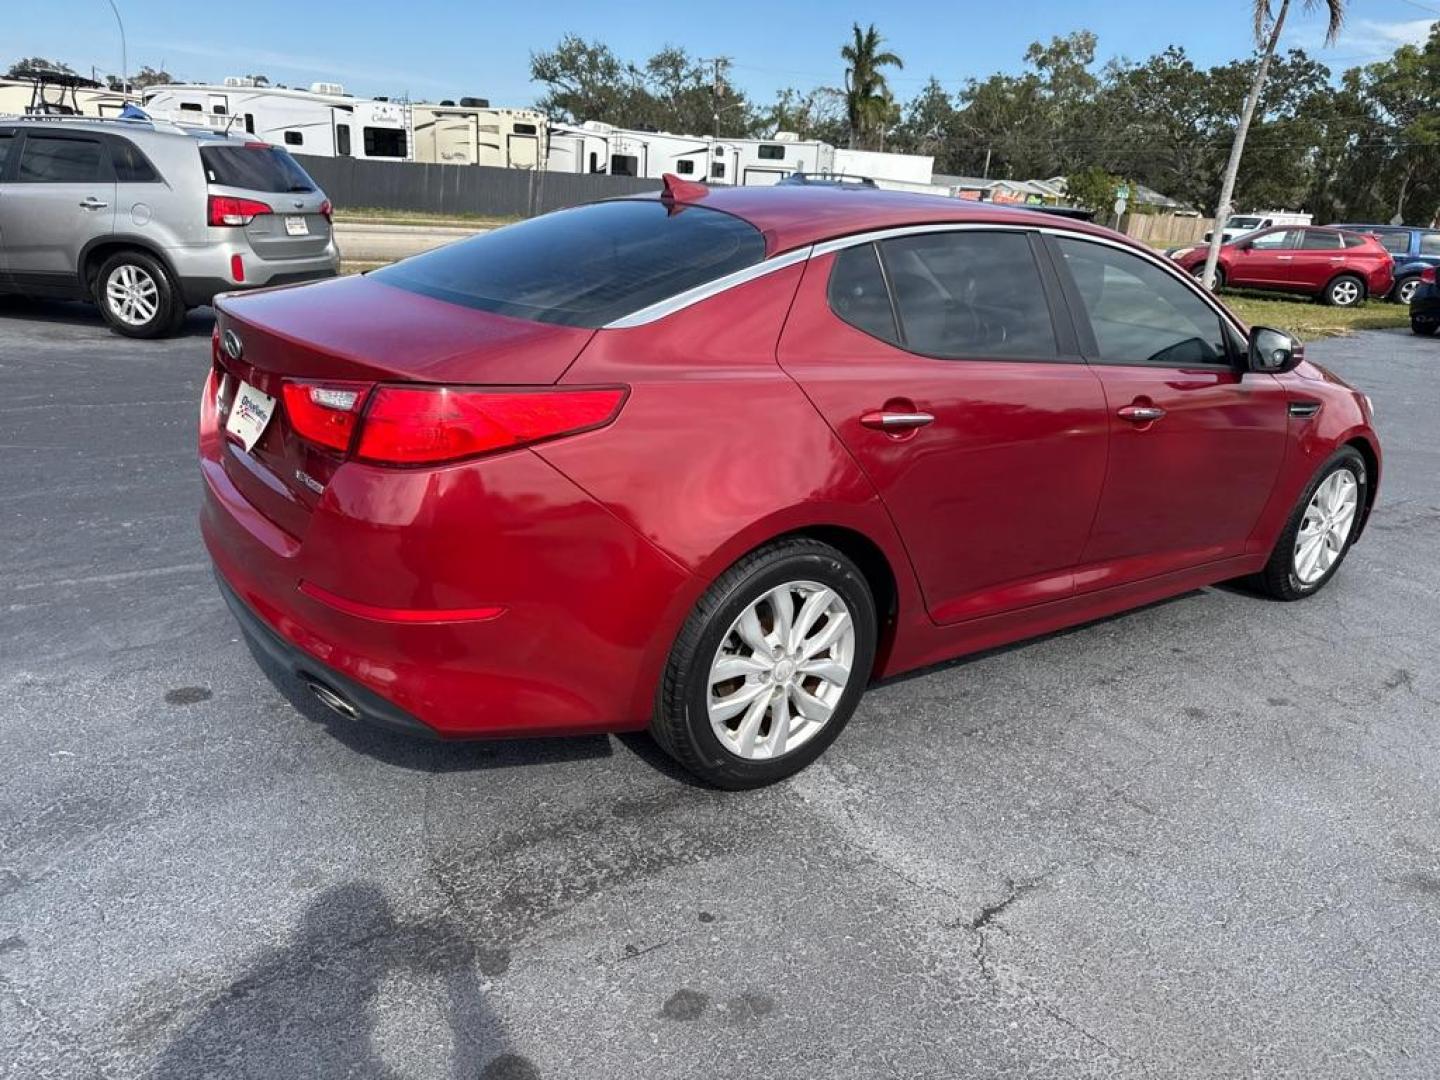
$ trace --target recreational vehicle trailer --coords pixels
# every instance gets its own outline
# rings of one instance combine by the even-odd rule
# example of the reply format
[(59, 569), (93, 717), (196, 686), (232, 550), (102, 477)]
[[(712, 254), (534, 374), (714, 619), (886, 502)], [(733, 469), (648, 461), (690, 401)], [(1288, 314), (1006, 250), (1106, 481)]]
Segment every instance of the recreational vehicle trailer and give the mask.
[(576, 127), (552, 126), (547, 144), (546, 167), (548, 171), (603, 174), (658, 179), (668, 172), (703, 180), (706, 176), (711, 144), (710, 138), (620, 128), (597, 121), (588, 121)]
[(481, 104), (466, 104), (472, 99), (461, 99), (461, 105), (420, 103), (411, 106), (414, 142), (414, 160), (424, 162), (478, 165), (530, 169), (538, 168), (549, 124), (544, 114), (534, 110), (489, 107)]
[(733, 139), (713, 140), (708, 182), (752, 186), (773, 185), (795, 172), (803, 172), (809, 175), (829, 175), (838, 171), (835, 164), (836, 150), (830, 144), (818, 141), (802, 141), (792, 132), (777, 132), (772, 139)]
[(835, 152), (835, 171), (840, 174), (864, 176), (874, 181), (882, 189), (910, 191), (920, 193), (949, 195), (949, 188), (933, 184), (933, 156), (857, 150), (838, 148)]
[(16, 78), (0, 79), (0, 115), (51, 115), (105, 117), (118, 116), (128, 101), (138, 102), (138, 98), (110, 89), (95, 81), (68, 73), (41, 69), (24, 69), (16, 72)]
[(397, 161), (411, 160), (413, 155), (409, 104), (348, 96), (340, 84), (316, 83), (306, 90), (255, 85), (254, 79), (231, 77), (222, 84), (176, 84), (149, 88), (145, 95), (145, 109), (159, 118), (249, 134), (299, 154)]

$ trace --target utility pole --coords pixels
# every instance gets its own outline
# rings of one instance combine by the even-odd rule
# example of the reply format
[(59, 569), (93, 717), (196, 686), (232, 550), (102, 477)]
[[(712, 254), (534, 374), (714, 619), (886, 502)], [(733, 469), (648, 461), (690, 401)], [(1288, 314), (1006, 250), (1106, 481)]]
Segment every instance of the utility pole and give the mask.
[(984, 167), (983, 171), (982, 178), (988, 180), (988, 176), (991, 164), (992, 148), (987, 146), (985, 157)]
[(699, 59), (699, 63), (713, 65), (714, 72), (712, 84), (712, 95), (713, 135), (717, 141), (720, 137), (720, 98), (724, 89), (724, 70), (731, 62), (731, 58), (723, 56)]

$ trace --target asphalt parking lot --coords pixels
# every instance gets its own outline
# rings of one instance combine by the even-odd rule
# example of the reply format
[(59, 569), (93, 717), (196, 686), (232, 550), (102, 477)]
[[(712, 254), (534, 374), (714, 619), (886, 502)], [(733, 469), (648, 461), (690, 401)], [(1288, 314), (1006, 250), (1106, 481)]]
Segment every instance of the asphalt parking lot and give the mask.
[(1440, 343), (1378, 331), (1311, 346), (1311, 354), (1374, 396), (1388, 460), (1377, 513), (1339, 578), (1318, 598), (1289, 606), (1218, 588), (874, 689), (829, 755), (795, 781), (754, 794), (718, 794), (690, 785), (642, 738), (431, 746), (350, 728), (262, 675), (215, 590), (194, 523), (201, 488), (192, 445), (210, 323), (193, 314), (184, 337), (154, 345), (115, 338), (83, 306), (0, 304), (0, 1077), (377, 1077), (422, 1078), (1433, 1076), (1440, 1056), (1440, 547), (1440, 428), (1435, 419)]

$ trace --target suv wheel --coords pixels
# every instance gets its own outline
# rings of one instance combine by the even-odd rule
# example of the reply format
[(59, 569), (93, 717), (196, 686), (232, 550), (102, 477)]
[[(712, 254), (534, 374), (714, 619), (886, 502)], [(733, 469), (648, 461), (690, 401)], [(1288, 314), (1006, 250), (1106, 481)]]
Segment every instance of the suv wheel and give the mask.
[(1408, 276), (1403, 278), (1396, 284), (1392, 295), (1396, 302), (1408, 306), (1420, 284), (1420, 279), (1415, 276)]
[(138, 251), (122, 251), (111, 256), (102, 264), (95, 281), (95, 299), (109, 325), (122, 335), (139, 338), (154, 338), (174, 332), (185, 317), (185, 307), (165, 267), (154, 256)]
[(1353, 275), (1345, 274), (1336, 278), (1326, 287), (1323, 298), (1325, 303), (1331, 306), (1355, 307), (1365, 299), (1365, 288), (1363, 282)]

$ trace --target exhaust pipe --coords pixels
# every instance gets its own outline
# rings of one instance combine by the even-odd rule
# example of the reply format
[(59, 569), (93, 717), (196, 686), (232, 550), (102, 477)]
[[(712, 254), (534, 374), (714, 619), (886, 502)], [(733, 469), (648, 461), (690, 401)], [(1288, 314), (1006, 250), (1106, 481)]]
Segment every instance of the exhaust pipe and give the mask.
[(312, 694), (324, 705), (332, 711), (352, 721), (359, 720), (359, 711), (351, 702), (330, 687), (311, 676), (303, 674), (300, 677)]

